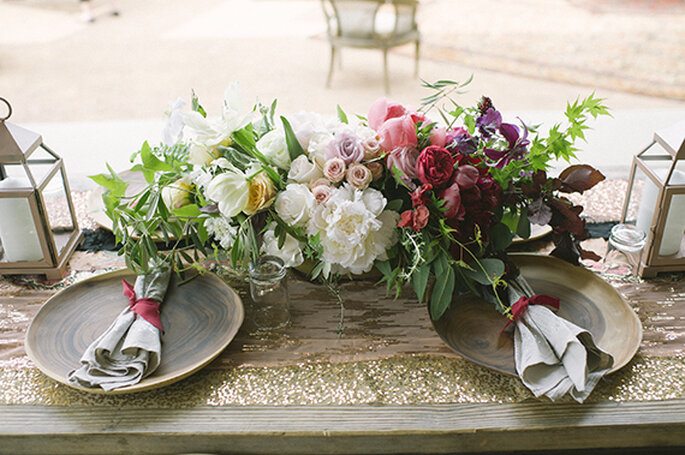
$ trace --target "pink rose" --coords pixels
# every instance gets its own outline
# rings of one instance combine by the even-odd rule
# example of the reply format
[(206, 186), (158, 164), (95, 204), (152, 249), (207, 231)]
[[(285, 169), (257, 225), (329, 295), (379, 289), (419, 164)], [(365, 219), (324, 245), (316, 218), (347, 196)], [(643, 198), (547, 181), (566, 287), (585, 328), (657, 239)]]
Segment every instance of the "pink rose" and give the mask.
[(312, 193), (315, 199), (318, 204), (325, 204), (331, 196), (332, 191), (331, 187), (327, 185), (320, 185), (316, 186), (312, 189)]
[(370, 170), (374, 181), (378, 180), (383, 177), (384, 168), (383, 164), (377, 161), (373, 162), (366, 163), (366, 167)]
[(347, 171), (346, 175), (347, 181), (353, 186), (358, 189), (363, 190), (367, 188), (371, 182), (373, 177), (371, 171), (365, 166), (361, 164), (355, 163), (350, 166)]
[(461, 195), (458, 184), (454, 183), (439, 194), (439, 198), (445, 201), (444, 207), (447, 209), (444, 215), (446, 219), (450, 219), (455, 218), (459, 220), (463, 219), (466, 212), (461, 200)]
[(428, 146), (420, 154), (416, 162), (416, 174), (418, 178), (422, 183), (431, 185), (436, 188), (446, 185), (450, 180), (454, 171), (454, 167), (455, 161), (451, 154), (444, 148), (437, 146)]
[(326, 186), (329, 186), (331, 182), (326, 178), (319, 178), (310, 184), (309, 187), (311, 189), (316, 188), (314, 187), (322, 185)]
[(385, 150), (391, 152), (400, 147), (417, 147), (416, 127), (410, 116), (402, 116), (404, 117), (393, 118), (386, 121), (378, 131), (381, 138), (381, 147)]
[(352, 163), (359, 162), (364, 158), (364, 149), (360, 140), (355, 134), (347, 131), (343, 131), (335, 136), (333, 140), (327, 145), (324, 156), (325, 159), (329, 160), (336, 157), (342, 159), (347, 166)]
[(381, 148), (380, 143), (381, 139), (379, 135), (366, 138), (362, 143), (364, 150), (364, 160), (367, 161), (375, 159), (380, 157), (383, 152)]
[(403, 116), (408, 112), (402, 105), (395, 103), (390, 103), (386, 98), (382, 97), (378, 99), (370, 106), (368, 116), (368, 125), (375, 130), (378, 130), (381, 126), (384, 123), (389, 119)]
[(387, 165), (388, 169), (392, 169), (394, 167), (400, 170), (404, 174), (403, 181), (412, 187), (414, 186), (410, 181), (416, 177), (415, 165), (420, 152), (414, 147), (409, 147), (407, 148), (399, 148), (394, 150), (387, 158)]
[(335, 183), (342, 181), (345, 176), (346, 169), (346, 165), (344, 161), (340, 158), (335, 157), (330, 159), (325, 162), (323, 169), (324, 176), (331, 181)]
[(445, 147), (446, 143), (446, 139), (447, 133), (445, 127), (436, 127), (432, 130), (432, 134), (430, 138), (431, 145), (433, 145), (441, 147)]

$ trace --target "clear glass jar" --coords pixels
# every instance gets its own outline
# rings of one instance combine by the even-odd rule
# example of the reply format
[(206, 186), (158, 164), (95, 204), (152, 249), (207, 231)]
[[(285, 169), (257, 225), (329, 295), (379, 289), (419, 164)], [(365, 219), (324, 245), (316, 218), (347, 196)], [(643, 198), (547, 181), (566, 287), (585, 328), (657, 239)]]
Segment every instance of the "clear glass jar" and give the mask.
[(254, 316), (254, 322), (259, 328), (268, 329), (282, 328), (287, 325), (290, 320), (289, 303), (289, 298), (287, 286), (287, 270), (281, 258), (266, 255), (259, 258), (249, 266), (250, 294), (253, 302)]
[(646, 243), (646, 233), (640, 229), (633, 225), (627, 224), (617, 224), (611, 229), (606, 257), (608, 257), (611, 252), (615, 250), (623, 253), (628, 260), (632, 267), (632, 273), (635, 275), (640, 262), (642, 251)]

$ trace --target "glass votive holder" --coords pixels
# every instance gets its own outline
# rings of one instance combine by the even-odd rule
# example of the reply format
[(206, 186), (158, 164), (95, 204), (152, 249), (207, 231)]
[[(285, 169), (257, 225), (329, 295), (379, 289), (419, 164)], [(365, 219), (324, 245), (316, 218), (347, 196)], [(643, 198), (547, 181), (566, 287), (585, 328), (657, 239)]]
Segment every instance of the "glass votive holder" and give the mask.
[(646, 233), (640, 229), (633, 225), (627, 224), (617, 224), (611, 229), (605, 261), (611, 251), (615, 250), (621, 252), (628, 260), (631, 265), (633, 275), (635, 275), (639, 264), (642, 251), (646, 243)]
[(287, 286), (287, 270), (282, 260), (278, 257), (265, 255), (260, 257), (249, 266), (250, 294), (253, 302), (254, 316), (254, 321), (258, 328), (273, 329), (285, 327), (290, 320), (289, 303), (289, 298)]

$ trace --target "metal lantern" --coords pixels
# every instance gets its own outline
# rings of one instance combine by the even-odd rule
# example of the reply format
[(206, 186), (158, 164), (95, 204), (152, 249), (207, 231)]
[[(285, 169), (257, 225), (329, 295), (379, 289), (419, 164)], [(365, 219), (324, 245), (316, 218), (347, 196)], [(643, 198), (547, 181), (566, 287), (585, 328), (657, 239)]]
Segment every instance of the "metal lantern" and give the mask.
[(68, 260), (83, 236), (78, 226), (63, 160), (43, 143), (40, 135), (6, 121), (12, 113), (11, 105), (4, 98), (0, 98), (0, 112), (4, 111), (3, 103), (8, 113), (0, 119), (0, 274), (44, 274), (49, 280), (64, 277)]
[(655, 132), (653, 142), (633, 159), (626, 197), (623, 208), (621, 222), (634, 219), (636, 227), (646, 233), (646, 243), (637, 268), (638, 273), (644, 277), (652, 277), (660, 272), (685, 270), (685, 121), (671, 127)]

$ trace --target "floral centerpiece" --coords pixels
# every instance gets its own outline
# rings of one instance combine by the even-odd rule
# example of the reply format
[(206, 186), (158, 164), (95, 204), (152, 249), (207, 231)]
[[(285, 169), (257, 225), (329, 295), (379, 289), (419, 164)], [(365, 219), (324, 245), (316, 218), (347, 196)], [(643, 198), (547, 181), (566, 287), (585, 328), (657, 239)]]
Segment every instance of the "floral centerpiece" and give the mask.
[[(367, 116), (348, 116), (339, 106), (337, 119), (307, 112), (276, 118), (276, 102), (268, 106), (257, 103), (250, 111), (242, 111), (238, 85), (228, 88), (220, 116), (209, 117), (194, 94), (188, 112), (181, 100), (170, 106), (163, 144), (152, 148), (147, 142), (133, 158), (139, 162), (132, 168), (143, 173), (149, 186), (137, 194), (126, 196), (126, 183), (113, 171), (92, 178), (107, 189), (103, 197), (128, 266), (138, 273), (145, 272), (150, 257), (163, 257), (178, 273), (212, 257), (230, 262), (235, 269), (244, 268), (260, 254), (277, 255), (291, 268), (310, 263), (310, 277), (331, 284), (340, 276), (362, 274), (378, 268), (390, 292), (411, 283), (420, 301), (428, 301), (431, 317), (437, 320), (449, 306), (455, 293), (492, 291), (499, 311), (510, 314), (509, 306), (497, 297), (513, 271), (505, 252), (515, 235), (529, 237), (531, 223), (553, 226), (557, 246), (552, 254), (573, 262), (592, 255), (577, 244), (587, 236), (580, 206), (574, 206), (562, 193), (587, 190), (605, 177), (587, 165), (573, 165), (553, 179), (546, 172), (555, 159), (571, 161), (575, 156), (574, 140), (582, 139), (588, 118), (608, 113), (601, 100), (591, 95), (566, 107), (566, 125), (554, 125), (545, 136), (521, 120), (506, 121), (491, 100), (484, 96), (476, 107), (462, 107), (454, 98), (465, 85), (450, 80), (424, 84), (431, 92), (417, 111), (382, 98), (372, 103)], [(166, 250), (158, 249), (159, 240), (166, 242)]]

